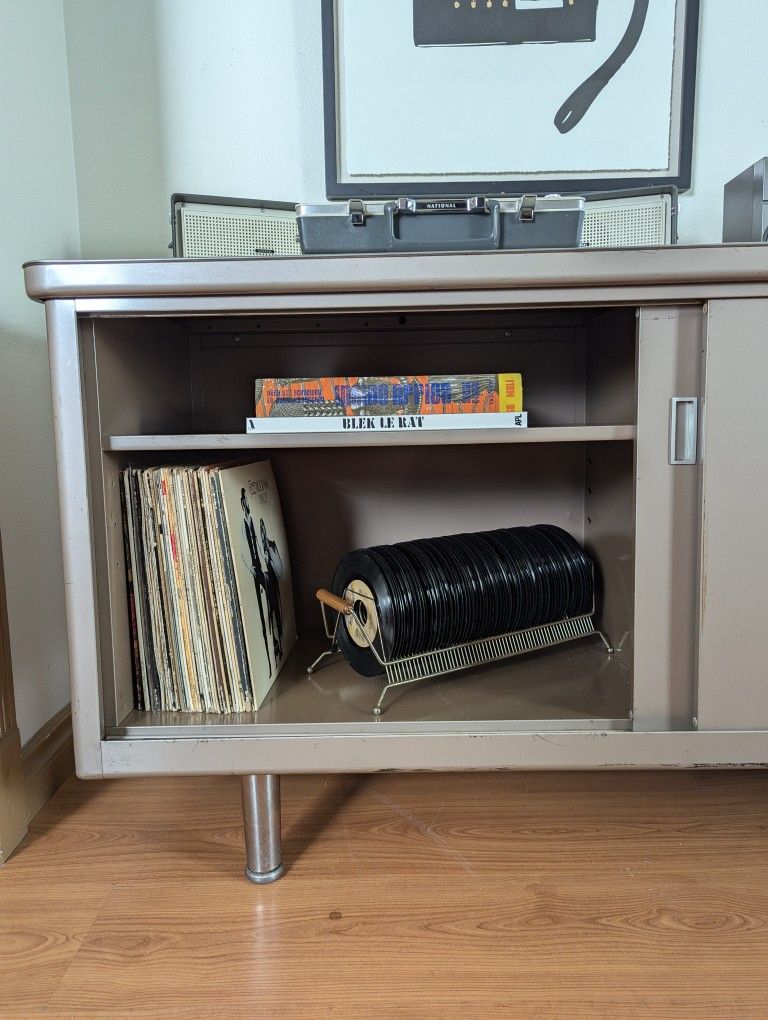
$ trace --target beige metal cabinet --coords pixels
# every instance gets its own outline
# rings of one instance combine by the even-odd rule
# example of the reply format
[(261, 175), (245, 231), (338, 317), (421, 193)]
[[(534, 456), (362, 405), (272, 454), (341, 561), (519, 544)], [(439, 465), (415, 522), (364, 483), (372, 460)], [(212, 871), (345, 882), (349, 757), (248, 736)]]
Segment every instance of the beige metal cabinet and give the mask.
[[(29, 295), (47, 302), (59, 472), (77, 764), (83, 777), (179, 772), (278, 776), (281, 772), (427, 769), (650, 767), (768, 762), (768, 709), (760, 625), (768, 607), (763, 526), (768, 505), (763, 386), (768, 357), (762, 334), (768, 303), (768, 257), (763, 247), (420, 256), (102, 263), (38, 263), (25, 267)], [(216, 717), (134, 711), (118, 482), (124, 464), (192, 457), (241, 457), (244, 450), (270, 456), (279, 482), (292, 556), (301, 641), (258, 714)], [(616, 651), (610, 656), (597, 638), (422, 684), (393, 696), (380, 719), (370, 714), (379, 690), (339, 662), (308, 678), (304, 669), (322, 646), (314, 588), (328, 583), (337, 559), (351, 547), (409, 537), (538, 521), (560, 523), (587, 545), (599, 570), (598, 622)], [(530, 428), (524, 432), (368, 434), (359, 437), (243, 435), (255, 376), (522, 370)], [(250, 850), (274, 833), (275, 788), (249, 780), (245, 812), (253, 823)], [(269, 848), (250, 870), (275, 876), (275, 857)]]

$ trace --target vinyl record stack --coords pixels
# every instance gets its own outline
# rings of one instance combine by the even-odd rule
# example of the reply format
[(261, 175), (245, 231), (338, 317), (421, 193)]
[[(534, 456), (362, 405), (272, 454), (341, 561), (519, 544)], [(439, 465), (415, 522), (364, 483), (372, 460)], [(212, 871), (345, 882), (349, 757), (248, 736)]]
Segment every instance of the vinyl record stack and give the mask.
[(151, 711), (231, 713), (256, 710), (271, 686), (296, 637), (286, 542), (275, 482), (268, 460), (249, 464), (202, 466), (173, 465), (141, 469), (129, 468), (121, 474), (132, 637), (136, 708)]
[(339, 646), (346, 659), (360, 674), (378, 676), (383, 668), (371, 649), (372, 644), (385, 662), (590, 614), (594, 611), (593, 564), (579, 543), (569, 534), (553, 524), (536, 525), (404, 542), (354, 551), (343, 557), (334, 574), (333, 591), (354, 604), (355, 615), (345, 617), (337, 632)]

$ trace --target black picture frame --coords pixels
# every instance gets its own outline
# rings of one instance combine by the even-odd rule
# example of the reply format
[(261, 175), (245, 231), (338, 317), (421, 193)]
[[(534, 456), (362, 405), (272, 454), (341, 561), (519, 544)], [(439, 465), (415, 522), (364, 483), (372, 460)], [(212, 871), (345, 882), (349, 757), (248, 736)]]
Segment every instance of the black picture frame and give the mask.
[(683, 0), (685, 16), (683, 43), (683, 60), (677, 173), (667, 176), (646, 176), (611, 178), (560, 178), (552, 179), (524, 177), (501, 180), (442, 181), (437, 177), (432, 181), (395, 180), (359, 182), (340, 180), (338, 150), (336, 0), (321, 0), (325, 166), (326, 196), (331, 200), (354, 199), (390, 199), (400, 196), (458, 196), (470, 194), (485, 194), (499, 196), (533, 193), (588, 194), (592, 192), (625, 192), (629, 189), (650, 189), (657, 191), (672, 188), (684, 193), (691, 185), (700, 0)]

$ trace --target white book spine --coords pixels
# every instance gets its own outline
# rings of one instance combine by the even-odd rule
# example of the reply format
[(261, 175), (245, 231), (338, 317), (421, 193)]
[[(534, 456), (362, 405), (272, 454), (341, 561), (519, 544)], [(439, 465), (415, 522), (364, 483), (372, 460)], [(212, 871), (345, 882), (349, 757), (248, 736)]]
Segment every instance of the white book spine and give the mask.
[(354, 416), (268, 417), (250, 417), (246, 419), (246, 434), (329, 433), (347, 433), (351, 435), (362, 432), (436, 431), (478, 429), (514, 429), (527, 428), (527, 411), (484, 413), (411, 415), (403, 414)]

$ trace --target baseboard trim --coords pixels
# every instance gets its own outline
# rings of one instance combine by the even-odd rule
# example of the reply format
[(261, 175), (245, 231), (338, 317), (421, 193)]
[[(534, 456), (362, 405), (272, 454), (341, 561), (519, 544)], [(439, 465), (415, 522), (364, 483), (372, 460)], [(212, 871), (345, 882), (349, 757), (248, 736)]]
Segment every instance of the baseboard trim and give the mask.
[(27, 820), (31, 821), (38, 812), (68, 777), (74, 773), (74, 754), (70, 705), (67, 705), (50, 720), (23, 746), (21, 754), (27, 805)]
[(15, 727), (8, 732), (0, 735), (0, 865), (4, 864), (27, 833), (27, 821), (24, 783), (22, 774), (20, 741), (18, 729)]

